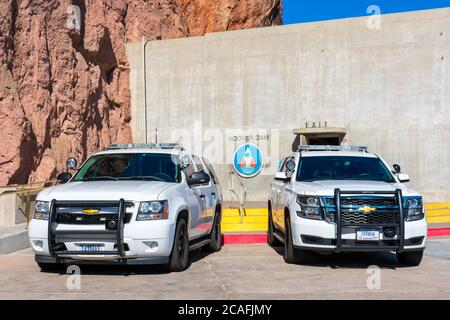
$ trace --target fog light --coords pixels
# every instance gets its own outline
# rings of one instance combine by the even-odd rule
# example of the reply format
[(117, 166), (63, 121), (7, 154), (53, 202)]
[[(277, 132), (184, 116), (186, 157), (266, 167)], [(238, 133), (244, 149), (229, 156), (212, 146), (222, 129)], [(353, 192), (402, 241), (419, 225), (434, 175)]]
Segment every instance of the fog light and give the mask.
[(152, 249), (157, 249), (158, 247), (158, 242), (154, 241), (148, 241), (144, 242), (146, 245)]
[(110, 230), (115, 230), (117, 228), (117, 224), (116, 221), (112, 220), (108, 221), (106, 224), (106, 228)]
[(41, 240), (34, 240), (33, 243), (36, 248), (43, 249), (43, 241)]
[(384, 233), (385, 237), (390, 238), (394, 238), (396, 234), (394, 229), (390, 228), (386, 229), (385, 229)]

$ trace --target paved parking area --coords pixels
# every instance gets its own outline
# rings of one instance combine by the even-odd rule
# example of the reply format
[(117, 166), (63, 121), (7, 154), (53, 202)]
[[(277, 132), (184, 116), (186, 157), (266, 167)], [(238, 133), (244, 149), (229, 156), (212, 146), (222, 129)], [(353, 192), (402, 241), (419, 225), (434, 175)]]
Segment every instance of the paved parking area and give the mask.
[[(275, 250), (265, 245), (227, 245), (220, 253), (205, 255), (199, 250), (192, 253), (192, 263), (187, 271), (180, 273), (164, 273), (162, 269), (156, 266), (123, 267), (81, 266), (80, 289), (68, 289), (67, 282), (74, 283), (68, 274), (41, 272), (35, 263), (30, 249), (7, 255), (0, 256), (0, 299), (414, 299), (450, 299), (450, 238), (437, 238), (429, 241), (429, 248), (420, 267), (403, 267), (398, 265), (394, 254), (349, 254), (322, 256), (314, 256), (307, 265), (288, 265), (284, 263), (281, 250)], [(380, 268), (380, 289), (368, 289), (367, 284), (370, 275), (366, 267), (377, 264)]]

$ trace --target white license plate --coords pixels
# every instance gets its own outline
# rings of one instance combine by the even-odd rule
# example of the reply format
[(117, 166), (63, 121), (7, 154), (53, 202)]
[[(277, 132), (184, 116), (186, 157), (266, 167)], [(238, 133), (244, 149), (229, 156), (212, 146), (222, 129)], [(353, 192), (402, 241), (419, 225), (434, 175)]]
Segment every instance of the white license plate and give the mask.
[(86, 252), (98, 252), (103, 251), (103, 246), (99, 245), (82, 245), (81, 247), (81, 251)]
[(380, 231), (378, 230), (358, 230), (356, 240), (365, 241), (379, 241), (380, 239)]

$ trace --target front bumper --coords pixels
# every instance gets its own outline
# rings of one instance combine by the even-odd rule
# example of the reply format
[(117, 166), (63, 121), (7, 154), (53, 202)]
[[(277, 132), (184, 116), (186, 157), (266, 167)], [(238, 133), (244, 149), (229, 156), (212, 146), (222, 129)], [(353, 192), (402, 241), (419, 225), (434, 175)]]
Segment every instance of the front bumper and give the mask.
[[(417, 221), (405, 221), (404, 204), (401, 190), (389, 191), (343, 191), (335, 188), (334, 203), (334, 222), (311, 220), (295, 217), (292, 220), (293, 243), (294, 247), (319, 251), (345, 252), (366, 251), (394, 251), (398, 252), (424, 250), (427, 234), (427, 224), (425, 218)], [(350, 212), (353, 217), (349, 220), (342, 219), (343, 206), (341, 206), (342, 194), (347, 200), (358, 194), (363, 194), (362, 200), (369, 195), (373, 198), (394, 201), (389, 208), (394, 210), (395, 215), (384, 221), (388, 217), (387, 213), (383, 213), (377, 219), (355, 219), (358, 215), (353, 208)], [(362, 241), (357, 239), (357, 230), (375, 230), (379, 230), (380, 238), (375, 241)], [(392, 236), (388, 231), (393, 232)]]
[[(51, 255), (49, 250), (48, 231), (48, 221), (36, 220), (31, 220), (29, 226), (29, 238), (30, 244), (36, 256), (37, 261), (49, 263), (54, 262), (65, 262), (69, 263), (72, 260), (82, 264), (84, 260), (88, 263), (100, 263), (104, 264), (109, 263), (141, 264), (166, 263), (172, 249), (175, 230), (175, 225), (168, 220), (154, 221), (134, 221), (124, 225), (123, 235), (124, 253), (122, 256), (117, 253), (117, 241), (114, 239), (105, 239), (106, 236), (101, 233), (105, 231), (104, 225), (70, 225), (58, 224), (55, 229), (57, 232), (56, 239), (58, 243), (63, 243), (68, 254), (58, 252), (57, 255)], [(107, 252), (111, 254), (102, 254), (102, 251), (94, 253), (83, 254), (80, 247), (87, 244), (97, 245), (102, 246), (104, 252)], [(149, 246), (152, 242), (156, 242), (157, 246)]]
[(405, 222), (404, 239), (404, 245), (402, 249), (400, 247), (399, 239), (387, 239), (382, 237), (379, 241), (364, 242), (356, 241), (356, 230), (365, 227), (343, 227), (341, 236), (342, 240), (342, 245), (339, 249), (336, 244), (337, 237), (336, 236), (337, 229), (336, 224), (323, 221), (310, 220), (297, 217), (291, 223), (294, 247), (313, 251), (336, 252), (375, 252), (398, 251), (407, 251), (424, 250), (427, 236), (427, 224), (425, 219), (411, 222)]

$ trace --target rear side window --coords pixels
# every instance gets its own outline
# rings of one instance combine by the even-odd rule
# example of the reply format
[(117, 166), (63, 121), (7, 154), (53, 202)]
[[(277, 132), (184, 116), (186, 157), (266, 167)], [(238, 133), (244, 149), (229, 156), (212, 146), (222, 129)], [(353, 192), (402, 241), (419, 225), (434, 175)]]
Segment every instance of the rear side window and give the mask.
[(203, 162), (204, 162), (207, 168), (212, 179), (214, 184), (219, 185), (219, 181), (217, 177), (217, 175), (211, 163), (205, 158), (203, 158)]
[(198, 172), (203, 171), (206, 173), (205, 166), (204, 168), (203, 164), (198, 156), (193, 156), (194, 163), (197, 169), (196, 171)]
[(189, 165), (184, 171), (186, 176), (189, 177), (195, 172), (195, 168), (191, 159), (191, 157), (188, 157), (189, 161)]

